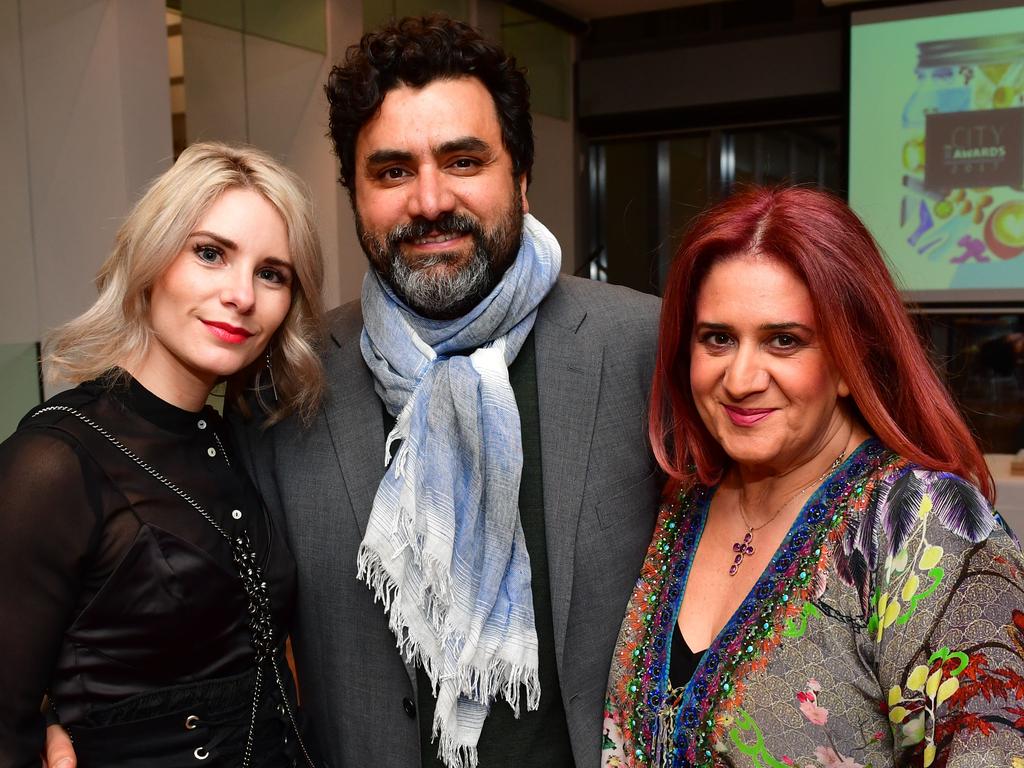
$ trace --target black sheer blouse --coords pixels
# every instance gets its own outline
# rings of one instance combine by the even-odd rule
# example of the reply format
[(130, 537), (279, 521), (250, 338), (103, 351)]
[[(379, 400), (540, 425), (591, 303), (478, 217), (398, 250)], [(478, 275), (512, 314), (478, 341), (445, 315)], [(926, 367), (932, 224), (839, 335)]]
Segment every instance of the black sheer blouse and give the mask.
[(246, 617), (247, 603), (226, 540), (199, 513), (76, 416), (46, 406), (69, 406), (101, 425), (158, 472), (195, 499), (232, 536), (247, 530), (268, 582), (274, 619), (280, 629), (287, 626), (293, 603), (294, 563), (231, 447), (228, 431), (216, 411), (187, 412), (164, 402), (134, 381), (112, 387), (103, 379), (56, 396), (23, 420), (16, 433), (0, 446), (0, 621), (0, 766), (37, 765), (45, 728), (39, 711), (42, 694), (48, 690), (63, 724), (86, 723), (102, 708), (135, 695), (182, 684), (232, 676), (252, 669), (254, 658)]

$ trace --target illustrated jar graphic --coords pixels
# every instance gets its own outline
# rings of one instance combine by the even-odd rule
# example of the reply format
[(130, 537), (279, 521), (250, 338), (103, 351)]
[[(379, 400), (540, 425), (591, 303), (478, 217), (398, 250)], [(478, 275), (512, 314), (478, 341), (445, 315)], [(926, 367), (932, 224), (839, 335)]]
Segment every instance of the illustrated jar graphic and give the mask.
[(910, 223), (929, 232), (912, 236), (911, 242), (923, 254), (935, 259), (942, 254), (954, 261), (964, 261), (963, 248), (977, 263), (1014, 258), (1024, 253), (1024, 194), (1020, 193), (1024, 176), (1024, 32), (917, 43), (916, 87), (904, 106), (902, 117), (903, 140), (901, 158), (905, 190), (917, 200), (905, 210), (928, 210)]
[(1024, 105), (1024, 33), (1017, 33), (957, 39), (922, 42), (918, 44), (918, 64), (915, 70), (917, 86), (904, 107), (902, 118), (904, 133), (903, 164), (905, 171), (916, 174), (923, 171), (926, 115), (930, 113), (948, 113), (1011, 107)]

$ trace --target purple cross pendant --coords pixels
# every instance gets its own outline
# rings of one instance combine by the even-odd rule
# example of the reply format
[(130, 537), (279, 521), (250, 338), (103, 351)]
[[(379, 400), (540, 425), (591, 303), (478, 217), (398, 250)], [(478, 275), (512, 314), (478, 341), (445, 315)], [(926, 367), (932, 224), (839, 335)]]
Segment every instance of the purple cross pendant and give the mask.
[(732, 565), (729, 570), (730, 576), (734, 576), (737, 572), (745, 557), (753, 554), (754, 550), (751, 544), (752, 540), (752, 531), (748, 530), (741, 541), (734, 543), (733, 550), (736, 554)]

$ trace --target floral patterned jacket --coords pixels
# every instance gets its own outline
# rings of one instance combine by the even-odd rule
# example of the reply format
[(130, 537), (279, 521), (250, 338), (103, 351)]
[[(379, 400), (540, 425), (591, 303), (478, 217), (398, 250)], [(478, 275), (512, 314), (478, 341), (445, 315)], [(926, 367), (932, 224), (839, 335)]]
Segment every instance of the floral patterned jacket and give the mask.
[(813, 493), (763, 575), (705, 654), (686, 688), (667, 690), (669, 649), (691, 557), (697, 546), (714, 489), (700, 487), (664, 506), (620, 632), (609, 681), (602, 766), (734, 766), (826, 768), (901, 766), (1024, 766), (1024, 565), (1018, 543), (976, 488), (957, 476), (921, 469), (869, 439)]

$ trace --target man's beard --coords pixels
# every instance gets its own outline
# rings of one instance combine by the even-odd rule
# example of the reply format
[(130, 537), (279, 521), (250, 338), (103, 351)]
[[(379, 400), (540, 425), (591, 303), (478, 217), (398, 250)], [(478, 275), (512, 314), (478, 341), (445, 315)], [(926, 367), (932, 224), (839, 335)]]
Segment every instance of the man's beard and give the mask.
[[(521, 198), (517, 187), (511, 204), (490, 229), (485, 231), (479, 220), (466, 214), (448, 213), (433, 221), (420, 218), (398, 226), (383, 236), (365, 230), (360, 216), (356, 210), (356, 225), (361, 244), (373, 267), (405, 304), (422, 316), (440, 320), (452, 319), (464, 315), (492, 291), (517, 256), (521, 242), (523, 214)], [(455, 271), (442, 266), (466, 258), (462, 252), (442, 252), (419, 258), (411, 266), (401, 252), (401, 243), (433, 235), (472, 235), (473, 244), (468, 262)]]

